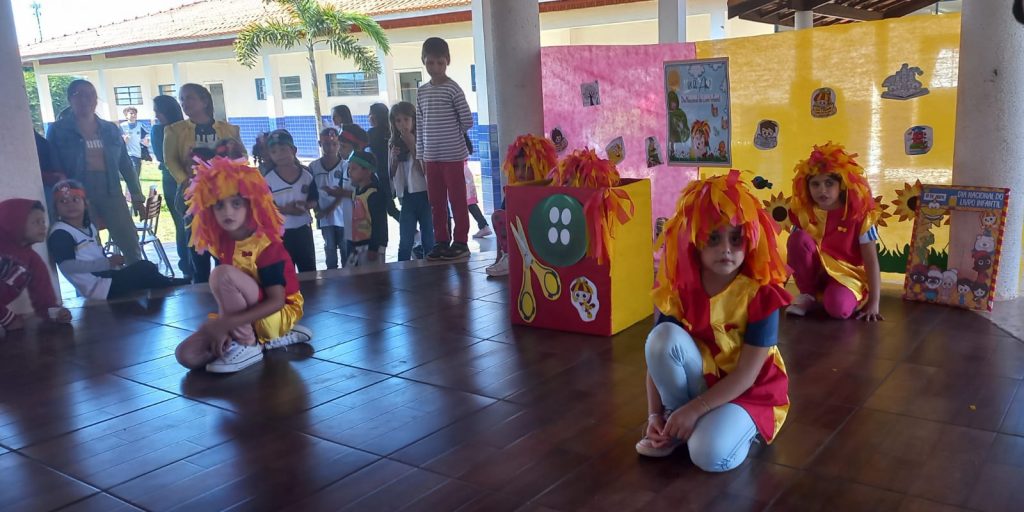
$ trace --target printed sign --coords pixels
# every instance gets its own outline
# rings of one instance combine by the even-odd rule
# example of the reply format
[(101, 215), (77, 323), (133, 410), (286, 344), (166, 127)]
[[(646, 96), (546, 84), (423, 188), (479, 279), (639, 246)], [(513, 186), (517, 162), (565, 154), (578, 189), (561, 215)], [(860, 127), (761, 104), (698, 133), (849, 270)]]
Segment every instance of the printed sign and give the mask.
[(666, 99), (669, 129), (667, 151), (669, 165), (730, 167), (731, 163), (730, 87), (727, 58), (673, 62), (665, 63)]

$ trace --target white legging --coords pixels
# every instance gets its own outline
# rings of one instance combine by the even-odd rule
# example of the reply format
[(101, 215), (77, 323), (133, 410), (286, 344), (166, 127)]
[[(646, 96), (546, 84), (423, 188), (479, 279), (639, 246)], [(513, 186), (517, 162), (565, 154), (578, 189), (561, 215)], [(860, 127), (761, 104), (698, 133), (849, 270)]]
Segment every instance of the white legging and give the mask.
[[(707, 390), (703, 372), (701, 354), (690, 334), (677, 324), (665, 322), (657, 325), (649, 334), (645, 348), (648, 371), (658, 391), (664, 406), (670, 411), (677, 409)], [(724, 472), (739, 466), (746, 458), (751, 444), (757, 433), (753, 420), (743, 408), (735, 404), (728, 403), (709, 412), (699, 419), (687, 443), (691, 459), (695, 465), (708, 472)]]

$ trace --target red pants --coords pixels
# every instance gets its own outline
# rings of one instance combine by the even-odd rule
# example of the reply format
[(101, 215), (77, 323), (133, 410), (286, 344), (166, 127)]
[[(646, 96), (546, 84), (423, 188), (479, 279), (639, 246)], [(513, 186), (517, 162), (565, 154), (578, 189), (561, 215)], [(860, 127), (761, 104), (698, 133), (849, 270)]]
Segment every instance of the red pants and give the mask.
[[(436, 243), (453, 241), (464, 245), (468, 242), (469, 218), (467, 202), (467, 192), (464, 171), (465, 161), (449, 162), (428, 162), (423, 163), (426, 175), (428, 198), (431, 208), (431, 214)], [(448, 233), (448, 219), (449, 203), (454, 221), (454, 233)]]
[(817, 246), (813, 238), (803, 230), (796, 230), (790, 235), (787, 245), (788, 256), (787, 263), (793, 270), (793, 275), (800, 293), (815, 296), (822, 294), (822, 303), (827, 313), (834, 318), (845, 319), (850, 317), (857, 308), (858, 302), (854, 293), (828, 275), (822, 265)]

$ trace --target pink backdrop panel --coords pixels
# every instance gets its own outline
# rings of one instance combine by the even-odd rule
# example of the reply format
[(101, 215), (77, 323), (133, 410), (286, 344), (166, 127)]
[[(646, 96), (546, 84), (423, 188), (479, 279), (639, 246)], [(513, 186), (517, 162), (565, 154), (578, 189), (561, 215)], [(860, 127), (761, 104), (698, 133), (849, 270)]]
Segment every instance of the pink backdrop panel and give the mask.
[[(626, 149), (626, 158), (618, 167), (622, 177), (649, 178), (652, 182), (652, 210), (655, 218), (672, 216), (678, 194), (687, 183), (698, 176), (698, 168), (659, 166), (647, 168), (645, 138), (652, 136), (658, 141), (663, 161), (666, 160), (667, 116), (663, 62), (695, 59), (695, 45), (689, 42), (673, 44), (624, 46), (566, 46), (542, 48), (544, 127), (547, 136), (555, 126), (561, 129), (568, 142), (566, 153), (578, 148), (592, 147), (605, 156), (605, 145), (622, 135)], [(600, 105), (584, 107), (581, 84), (599, 81)]]

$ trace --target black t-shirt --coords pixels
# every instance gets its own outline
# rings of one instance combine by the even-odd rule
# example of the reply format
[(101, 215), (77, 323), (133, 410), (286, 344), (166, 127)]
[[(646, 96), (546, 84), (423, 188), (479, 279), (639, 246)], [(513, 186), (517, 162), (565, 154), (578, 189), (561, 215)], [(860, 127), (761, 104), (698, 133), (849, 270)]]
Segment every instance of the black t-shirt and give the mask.
[(208, 124), (196, 124), (195, 134), (195, 138), (192, 152), (193, 156), (198, 156), (204, 160), (211, 160), (215, 155), (215, 151), (217, 140), (217, 135), (212, 123)]

